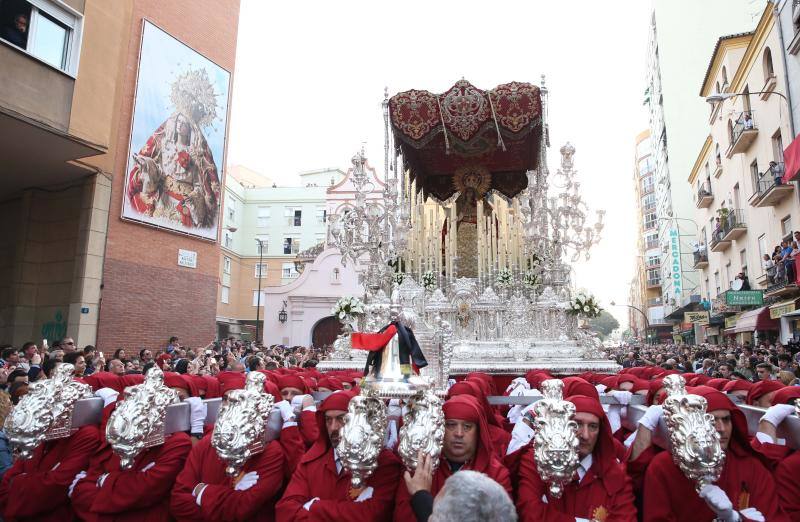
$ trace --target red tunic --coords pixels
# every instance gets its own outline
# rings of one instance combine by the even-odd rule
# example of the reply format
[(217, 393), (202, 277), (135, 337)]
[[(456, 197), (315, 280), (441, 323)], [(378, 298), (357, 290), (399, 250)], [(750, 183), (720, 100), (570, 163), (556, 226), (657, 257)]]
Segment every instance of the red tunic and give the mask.
[(24, 461), (19, 458), (5, 474), (0, 485), (0, 507), (5, 522), (22, 521), (67, 521), (73, 519), (73, 512), (67, 495), (69, 486), (79, 472), (87, 469), (90, 458), (98, 446), (100, 441), (98, 428), (93, 425), (83, 427), (70, 437), (46, 442), (37, 447), (30, 459)]
[(800, 522), (800, 481), (797, 480), (800, 475), (800, 453), (796, 452), (780, 462), (775, 471), (775, 480), (777, 488), (779, 503), (786, 514), (792, 522)]
[[(337, 473), (332, 447), (318, 457), (309, 452), (297, 467), (295, 473), (282, 498), (276, 506), (276, 520), (289, 522), (294, 521), (335, 521), (348, 520), (360, 522), (381, 521), (388, 520), (391, 516), (396, 481), (401, 480), (401, 462), (391, 451), (383, 449), (378, 458), (378, 467), (367, 481), (367, 487), (373, 487), (372, 497), (366, 501), (354, 502), (359, 492), (352, 489), (350, 472), (343, 469), (341, 473)], [(304, 509), (303, 505), (316, 496), (320, 499), (314, 502), (308, 511)]]
[[(644, 498), (643, 521), (712, 521), (716, 515), (696, 493), (693, 485), (673, 462), (670, 452), (664, 451), (654, 457), (646, 472), (644, 486)], [(729, 450), (726, 454), (725, 464), (720, 478), (716, 483), (728, 496), (737, 511), (754, 506), (770, 522), (789, 520), (778, 505), (777, 495), (772, 477), (761, 462), (750, 453), (736, 452)]]
[[(220, 458), (211, 444), (211, 434), (208, 434), (192, 448), (185, 466), (178, 476), (172, 491), (170, 506), (172, 515), (179, 521), (222, 521), (229, 522), (250, 520), (265, 521), (274, 521), (274, 504), (283, 485), (285, 458), (280, 444), (276, 441), (271, 441), (262, 452), (250, 458), (243, 467), (242, 474), (254, 471), (258, 473), (259, 478), (256, 484), (244, 491), (235, 491), (234, 480), (227, 476), (224, 471), (226, 464)], [(201, 496), (201, 505), (198, 506), (192, 492), (198, 483), (208, 484)]]
[[(93, 522), (120, 521), (138, 521), (153, 522), (170, 520), (169, 507), (170, 492), (178, 474), (184, 466), (192, 446), (190, 437), (184, 433), (175, 433), (168, 437), (164, 444), (145, 450), (137, 456), (130, 470), (120, 470), (120, 459), (107, 443), (92, 460), (86, 477), (76, 484), (71, 498), (74, 511), (81, 520)], [(97, 480), (103, 473), (108, 473), (101, 488), (97, 486)]]
[(307, 449), (319, 439), (320, 433), (319, 426), (316, 417), (316, 412), (303, 410), (300, 415), (299, 422), (300, 435), (301, 434)]
[[(581, 481), (567, 484), (561, 498), (555, 498), (550, 495), (547, 485), (542, 481), (536, 468), (532, 446), (520, 457), (520, 464), (517, 509), (521, 522), (530, 522), (542, 520), (564, 522), (574, 522), (575, 518), (583, 518), (593, 520), (636, 521), (637, 517), (631, 483), (620, 464), (603, 470), (596, 459)], [(542, 501), (543, 496), (547, 497), (547, 502)]]
[[(513, 493), (508, 470), (492, 453), (485, 466), (481, 466), (481, 469), (477, 469), (472, 466), (473, 463), (467, 463), (458, 470), (472, 470), (482, 472), (500, 484), (512, 497)], [(401, 479), (397, 487), (394, 514), (394, 522), (404, 522), (416, 520), (413, 510), (410, 504), (410, 495), (403, 479)], [(447, 460), (442, 456), (435, 474), (434, 474), (430, 492), (435, 497), (446, 481), (453, 473)]]

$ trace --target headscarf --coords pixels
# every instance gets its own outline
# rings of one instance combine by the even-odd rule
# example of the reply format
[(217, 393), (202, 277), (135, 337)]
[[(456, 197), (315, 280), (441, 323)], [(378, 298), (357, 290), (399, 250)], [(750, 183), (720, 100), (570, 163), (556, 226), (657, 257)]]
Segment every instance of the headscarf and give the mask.
[(295, 388), (301, 391), (301, 393), (306, 394), (311, 393), (304, 379), (298, 375), (290, 374), (284, 374), (279, 377), (277, 382), (278, 387), (281, 391), (286, 388)]
[(595, 387), (581, 377), (566, 377), (562, 379), (563, 385), (562, 396), (572, 396), (579, 395), (596, 398), (599, 402), (599, 395)]
[(705, 398), (707, 402), (707, 407), (706, 411), (710, 413), (717, 410), (725, 410), (731, 412), (732, 426), (732, 430), (731, 439), (729, 443), (729, 449), (739, 456), (751, 455), (761, 459), (760, 454), (752, 449), (750, 442), (747, 421), (743, 412), (737, 407), (733, 403), (724, 393), (706, 386), (698, 386), (700, 387), (687, 388), (688, 393), (699, 395)]
[(727, 383), (728, 383), (728, 379), (722, 378), (713, 378), (709, 380), (704, 384), (712, 388), (722, 391)]
[(239, 372), (223, 371), (218, 374), (217, 378), (220, 384), (220, 395), (224, 397), (225, 394), (231, 390), (244, 388), (246, 378), (244, 373)]
[(548, 371), (544, 370), (530, 370), (525, 374), (525, 378), (528, 382), (531, 388), (539, 390), (541, 388), (541, 384), (544, 380), (551, 379), (552, 375)]
[(470, 372), (466, 377), (467, 380), (472, 380), (476, 379), (484, 381), (489, 387), (489, 395), (498, 395), (497, 392), (495, 383), (493, 378), (489, 375), (485, 373), (481, 372)]
[(725, 393), (729, 393), (735, 391), (739, 391), (744, 390), (749, 392), (752, 388), (754, 384), (751, 382), (744, 379), (737, 379), (728, 381), (722, 389)]
[(343, 390), (343, 387), (340, 381), (335, 377), (326, 376), (320, 379), (317, 384), (317, 388), (324, 388), (328, 389), (332, 391)]
[(773, 397), (772, 403), (773, 405), (780, 404), (789, 404), (794, 405), (794, 401), (800, 397), (800, 387), (796, 386), (785, 386), (785, 387), (777, 391)]
[(443, 410), (446, 420), (456, 419), (475, 423), (479, 429), (479, 439), (474, 456), (472, 460), (471, 469), (482, 472), (489, 468), (493, 451), (493, 447), (490, 436), (488, 423), (482, 407), (476, 398), (470, 395), (456, 395), (445, 402), (443, 406)]
[(162, 353), (156, 357), (155, 362), (156, 365), (163, 370), (164, 368), (164, 363), (168, 361), (171, 361), (172, 359), (171, 355), (166, 353)]
[(347, 391), (336, 391), (323, 400), (317, 408), (316, 417), (318, 428), (318, 438), (312, 445), (302, 458), (301, 462), (308, 462), (316, 459), (327, 453), (331, 446), (327, 430), (325, 419), (325, 412), (333, 410), (347, 411), (349, 403), (354, 396)]
[(206, 382), (206, 391), (205, 398), (208, 399), (217, 398), (221, 397), (220, 386), (220, 381), (216, 378), (212, 376), (208, 375), (201, 376)]
[(663, 388), (663, 378), (659, 378), (653, 380), (649, 382), (648, 391), (646, 398), (646, 402), (648, 406), (655, 404), (657, 400), (659, 404), (663, 402), (664, 397), (666, 396), (666, 392)]
[(755, 383), (749, 391), (746, 399), (747, 405), (752, 405), (756, 400), (765, 395), (772, 392), (775, 392), (785, 387), (780, 381), (774, 380), (767, 380)]
[(83, 381), (91, 387), (94, 392), (102, 388), (110, 388), (120, 393), (122, 393), (124, 389), (124, 384), (120, 376), (117, 375), (110, 372), (100, 371), (102, 372), (97, 372), (83, 378)]

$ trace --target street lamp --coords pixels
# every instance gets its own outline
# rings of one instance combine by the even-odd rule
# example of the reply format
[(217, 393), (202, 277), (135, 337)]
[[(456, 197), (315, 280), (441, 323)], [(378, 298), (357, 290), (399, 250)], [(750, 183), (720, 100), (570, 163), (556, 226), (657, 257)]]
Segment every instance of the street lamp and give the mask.
[(794, 123), (791, 117), (791, 106), (787, 97), (782, 93), (775, 91), (754, 91), (756, 92), (740, 93), (715, 93), (705, 98), (706, 102), (713, 104), (718, 103), (737, 96), (755, 94), (774, 94), (782, 98), (786, 102), (789, 112), (789, 125), (792, 136), (794, 136)]
[(627, 307), (635, 310), (639, 312), (643, 316), (645, 323), (645, 331), (646, 337), (649, 342), (649, 333), (650, 327), (649, 320), (646, 314), (639, 308), (632, 305), (627, 304), (623, 304), (617, 305), (613, 300), (610, 303), (611, 306), (616, 306)]
[(286, 311), (286, 307), (287, 303), (286, 301), (283, 301), (283, 306), (281, 311), (279, 311), (278, 316), (279, 322), (283, 324), (287, 321), (288, 315)]
[(256, 342), (259, 342), (259, 333), (261, 298), (261, 284), (263, 265), (263, 242), (260, 238), (255, 238), (255, 240), (258, 244), (259, 253), (258, 278), (257, 312), (256, 323), (256, 334), (255, 338)]

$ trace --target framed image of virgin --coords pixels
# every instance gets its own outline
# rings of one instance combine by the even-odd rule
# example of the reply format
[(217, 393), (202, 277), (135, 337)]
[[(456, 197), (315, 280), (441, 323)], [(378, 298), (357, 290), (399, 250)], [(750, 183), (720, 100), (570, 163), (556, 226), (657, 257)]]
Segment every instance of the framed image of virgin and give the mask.
[(122, 218), (209, 240), (216, 241), (221, 197), (221, 180), (226, 138), (230, 73), (146, 20), (143, 29), (123, 199)]

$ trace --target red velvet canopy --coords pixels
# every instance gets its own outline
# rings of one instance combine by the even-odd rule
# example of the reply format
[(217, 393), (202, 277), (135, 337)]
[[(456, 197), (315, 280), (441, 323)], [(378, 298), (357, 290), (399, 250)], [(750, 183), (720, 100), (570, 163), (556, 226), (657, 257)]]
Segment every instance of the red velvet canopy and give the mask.
[(436, 94), (420, 90), (410, 90), (396, 94), (389, 101), (390, 121), (397, 145), (401, 149), (412, 177), (423, 191), (443, 201), (456, 192), (451, 176), (461, 167), (475, 165), (487, 168), (491, 175), (491, 188), (512, 198), (527, 186), (526, 171), (537, 167), (542, 134), (541, 99), (539, 88), (529, 83), (511, 82), (487, 91), (480, 90), (465, 80), (460, 80), (444, 94)]

